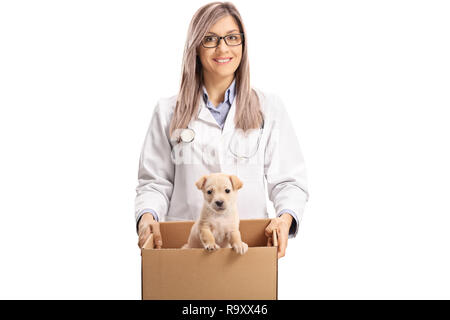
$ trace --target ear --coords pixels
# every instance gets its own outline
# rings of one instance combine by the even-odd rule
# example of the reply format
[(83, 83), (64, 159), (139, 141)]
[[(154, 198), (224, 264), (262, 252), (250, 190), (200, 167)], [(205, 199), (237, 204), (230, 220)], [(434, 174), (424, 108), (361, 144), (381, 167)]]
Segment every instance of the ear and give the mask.
[(234, 175), (230, 175), (230, 180), (234, 189), (235, 190), (239, 190), (241, 187), (242, 189), (243, 183), (238, 177)]
[(207, 179), (207, 176), (205, 175), (201, 177), (195, 184), (199, 190), (202, 190)]

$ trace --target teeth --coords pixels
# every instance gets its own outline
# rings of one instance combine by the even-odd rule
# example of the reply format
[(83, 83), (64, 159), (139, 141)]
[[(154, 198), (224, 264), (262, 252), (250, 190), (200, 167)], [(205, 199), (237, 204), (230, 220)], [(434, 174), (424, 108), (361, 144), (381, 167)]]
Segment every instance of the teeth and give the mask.
[(232, 59), (222, 60), (218, 60), (216, 59), (217, 62), (222, 63), (230, 61)]

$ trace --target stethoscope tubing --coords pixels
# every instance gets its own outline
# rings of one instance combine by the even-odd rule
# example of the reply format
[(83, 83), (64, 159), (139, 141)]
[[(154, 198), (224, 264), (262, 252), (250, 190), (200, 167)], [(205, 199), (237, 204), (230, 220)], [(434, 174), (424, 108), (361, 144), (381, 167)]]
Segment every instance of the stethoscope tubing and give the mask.
[[(196, 135), (194, 130), (190, 128), (187, 128), (182, 130), (177, 140), (177, 143), (187, 143), (185, 144), (192, 143), (194, 140)], [(257, 145), (255, 152), (250, 156), (244, 156), (236, 154), (232, 149), (231, 151), (231, 140), (228, 146), (228, 150), (232, 153), (235, 158), (247, 160), (251, 158), (256, 154), (259, 149), (259, 146), (260, 142), (264, 129), (264, 125), (265, 123), (263, 118), (258, 138)], [(234, 131), (232, 138), (232, 140), (235, 134), (235, 132)]]

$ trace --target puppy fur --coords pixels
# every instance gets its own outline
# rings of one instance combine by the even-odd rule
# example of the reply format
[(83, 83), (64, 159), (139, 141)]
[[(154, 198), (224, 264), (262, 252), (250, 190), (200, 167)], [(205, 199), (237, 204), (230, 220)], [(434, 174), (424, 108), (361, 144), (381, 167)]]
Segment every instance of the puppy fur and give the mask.
[(203, 248), (209, 251), (214, 251), (220, 248), (231, 248), (239, 254), (245, 254), (248, 249), (248, 245), (241, 240), (241, 235), (239, 229), (239, 217), (236, 204), (237, 191), (244, 185), (238, 177), (221, 173), (213, 173), (213, 174), (202, 176), (196, 183), (197, 188), (203, 192), (204, 202), (199, 218), (192, 227), (187, 244), (182, 247), (183, 249), (192, 248)]

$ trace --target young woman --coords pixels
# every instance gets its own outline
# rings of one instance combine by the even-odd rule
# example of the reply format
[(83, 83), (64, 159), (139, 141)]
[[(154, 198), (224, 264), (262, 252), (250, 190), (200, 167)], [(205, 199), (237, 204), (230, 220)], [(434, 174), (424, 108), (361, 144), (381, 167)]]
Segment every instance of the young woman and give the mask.
[(202, 175), (218, 172), (236, 175), (244, 184), (238, 193), (237, 207), (241, 219), (267, 218), (266, 191), (275, 208), (276, 215), (265, 231), (269, 241), (273, 230), (277, 230), (279, 245), (278, 257), (284, 256), (289, 237), (295, 237), (308, 197), (304, 160), (291, 121), (279, 97), (251, 88), (248, 55), (248, 42), (244, 25), (237, 9), (229, 2), (213, 2), (200, 8), (192, 18), (184, 51), (182, 79), (178, 95), (168, 98), (160, 99), (155, 108), (143, 147), (140, 159), (135, 212), (139, 237), (138, 244), (141, 248), (151, 233), (154, 233), (155, 248), (161, 248), (162, 242), (158, 221), (196, 220), (203, 204), (203, 194), (195, 187), (195, 183)]

